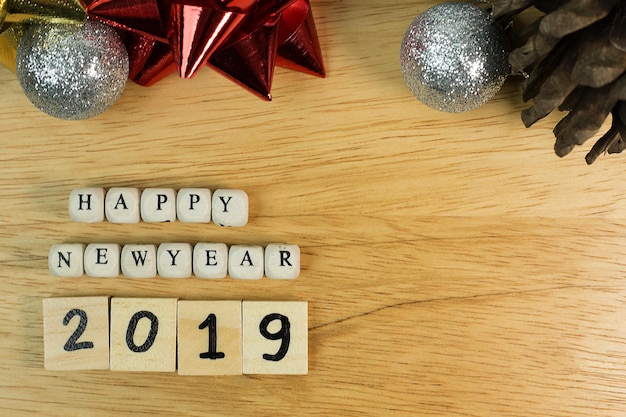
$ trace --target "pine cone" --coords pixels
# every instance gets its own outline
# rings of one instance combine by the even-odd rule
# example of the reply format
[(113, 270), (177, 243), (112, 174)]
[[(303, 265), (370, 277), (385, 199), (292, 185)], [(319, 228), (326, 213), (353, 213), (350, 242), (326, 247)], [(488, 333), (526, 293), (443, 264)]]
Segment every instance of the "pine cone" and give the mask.
[(557, 155), (562, 157), (570, 153), (576, 145), (581, 145), (597, 133), (604, 123), (608, 115), (612, 114), (612, 126), (595, 144), (585, 158), (590, 165), (603, 153), (621, 153), (626, 147), (626, 0), (492, 0), (492, 12), (495, 19), (509, 19), (532, 6), (543, 13), (538, 19), (522, 31), (520, 45), (511, 52), (509, 60), (513, 72), (528, 74), (521, 86), (523, 101), (532, 100), (532, 106), (522, 111), (522, 120), (527, 128), (557, 109), (568, 113), (556, 126), (554, 132), (556, 139), (554, 148)]

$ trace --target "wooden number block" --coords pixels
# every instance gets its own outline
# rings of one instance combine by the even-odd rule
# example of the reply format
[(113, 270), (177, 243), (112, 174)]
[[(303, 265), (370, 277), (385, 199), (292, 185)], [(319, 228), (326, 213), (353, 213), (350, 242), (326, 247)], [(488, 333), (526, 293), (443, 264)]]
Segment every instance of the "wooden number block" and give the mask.
[(78, 370), (109, 369), (109, 297), (73, 297), (71, 298), (48, 298), (43, 300), (44, 344), (44, 367), (48, 370)]
[(87, 246), (84, 252), (84, 258), (83, 258), (85, 274), (91, 277), (118, 277), (120, 274), (120, 245), (113, 243), (95, 243), (87, 245)]
[(112, 223), (131, 224), (140, 222), (140, 192), (138, 188), (120, 187), (113, 187), (107, 191), (105, 199), (105, 214), (108, 221)]
[(265, 249), (265, 274), (268, 278), (277, 279), (294, 279), (298, 277), (300, 272), (300, 250), (298, 246), (294, 244), (268, 244)]
[(141, 218), (146, 222), (172, 222), (176, 220), (176, 190), (168, 188), (148, 188), (142, 191), (140, 205)]
[(228, 266), (228, 248), (226, 244), (222, 243), (208, 243), (200, 242), (195, 245), (193, 253), (193, 271), (194, 275), (200, 278), (224, 278), (227, 276)]
[(176, 353), (177, 299), (131, 298), (121, 298), (113, 297), (111, 301), (111, 326), (110, 369), (114, 371), (137, 371), (176, 372)]
[(229, 250), (228, 270), (230, 277), (237, 279), (248, 279), (252, 280), (261, 279), (264, 273), (264, 260), (263, 247), (259, 246), (237, 245), (232, 245)]
[(242, 334), (241, 301), (179, 301), (178, 306), (178, 373), (182, 375), (242, 375)]
[(212, 204), (211, 197), (211, 192), (209, 189), (199, 188), (183, 188), (178, 191), (177, 196), (177, 217), (182, 222), (207, 223), (211, 222), (211, 208)]
[(120, 258), (121, 270), (123, 275), (130, 278), (155, 278), (157, 273), (156, 249), (156, 245), (148, 244), (128, 244), (123, 247)]
[(88, 188), (81, 188), (72, 190), (69, 199), (69, 215), (72, 221), (77, 222), (89, 223), (102, 222), (104, 219), (104, 188), (99, 188), (92, 187)]
[(278, 302), (244, 301), (242, 306), (243, 316), (243, 374), (308, 374), (308, 302)]
[(246, 192), (242, 190), (224, 189), (219, 189), (214, 191), (212, 198), (212, 218), (214, 223), (220, 226), (235, 227), (240, 227), (247, 224), (249, 215), (248, 202), (248, 196)]
[(62, 277), (80, 277), (84, 275), (84, 252), (85, 246), (80, 243), (67, 243), (65, 244), (56, 244), (51, 246), (48, 257), (48, 263), (49, 269), (52, 275)]

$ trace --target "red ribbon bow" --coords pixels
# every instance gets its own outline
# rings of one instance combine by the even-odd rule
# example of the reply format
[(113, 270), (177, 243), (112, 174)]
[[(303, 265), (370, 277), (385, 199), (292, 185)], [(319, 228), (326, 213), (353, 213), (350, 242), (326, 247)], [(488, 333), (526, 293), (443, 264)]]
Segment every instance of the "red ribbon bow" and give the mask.
[(214, 69), (266, 100), (271, 100), (271, 85), (275, 65), (280, 65), (288, 68), (323, 77), (325, 73), (319, 42), (309, 0), (95, 0), (86, 7), (88, 17), (129, 32), (126, 40), (130, 61), (130, 78), (141, 85), (150, 86), (176, 70), (182, 78), (191, 78), (207, 63)]

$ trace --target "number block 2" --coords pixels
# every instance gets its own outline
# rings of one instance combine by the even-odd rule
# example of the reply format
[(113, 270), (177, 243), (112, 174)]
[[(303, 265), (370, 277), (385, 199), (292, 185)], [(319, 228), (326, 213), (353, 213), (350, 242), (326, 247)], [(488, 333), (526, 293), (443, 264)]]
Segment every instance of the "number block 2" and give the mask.
[(243, 318), (243, 374), (308, 374), (308, 303), (297, 301), (271, 302), (257, 301), (244, 301), (242, 306)]
[(43, 300), (44, 342), (44, 367), (48, 370), (80, 370), (109, 369), (109, 297), (99, 296), (101, 297), (84, 297), (48, 298)]

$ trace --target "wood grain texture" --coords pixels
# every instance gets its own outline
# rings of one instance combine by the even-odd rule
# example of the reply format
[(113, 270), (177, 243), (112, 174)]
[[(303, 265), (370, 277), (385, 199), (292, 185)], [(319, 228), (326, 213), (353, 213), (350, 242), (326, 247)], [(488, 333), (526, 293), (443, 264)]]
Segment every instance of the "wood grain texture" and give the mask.
[[(587, 145), (560, 160), (552, 152), (555, 115), (525, 130), (518, 115), (524, 107), (513, 78), (487, 106), (465, 114), (444, 114), (428, 109), (412, 97), (402, 81), (398, 62), (400, 41), (411, 20), (435, 1), (312, 0), (328, 74), (324, 80), (277, 68), (271, 103), (263, 102), (208, 69), (192, 80), (166, 79), (149, 89), (130, 84), (119, 102), (104, 115), (84, 122), (56, 121), (34, 109), (23, 95), (13, 73), (0, 68), (2, 145), (0, 156), (0, 338), (0, 414), (14, 416), (173, 416), (539, 416), (543, 417), (614, 416), (626, 414), (626, 247), (626, 187), (623, 181), (625, 156), (604, 156), (589, 168), (584, 162)], [(182, 377), (175, 374), (96, 371), (64, 373), (43, 370), (42, 298), (95, 295), (220, 300), (300, 300), (309, 302), (309, 375), (301, 376)], [(143, 280), (52, 277), (47, 270), (47, 253), (53, 243), (67, 242), (159, 243), (168, 241), (263, 245), (274, 242), (298, 243), (302, 251), (300, 277), (294, 281), (178, 280)], [(243, 229), (178, 223), (125, 225), (69, 223), (66, 200), (72, 188), (85, 187), (191, 187), (244, 189), (250, 197), (250, 221)]]

